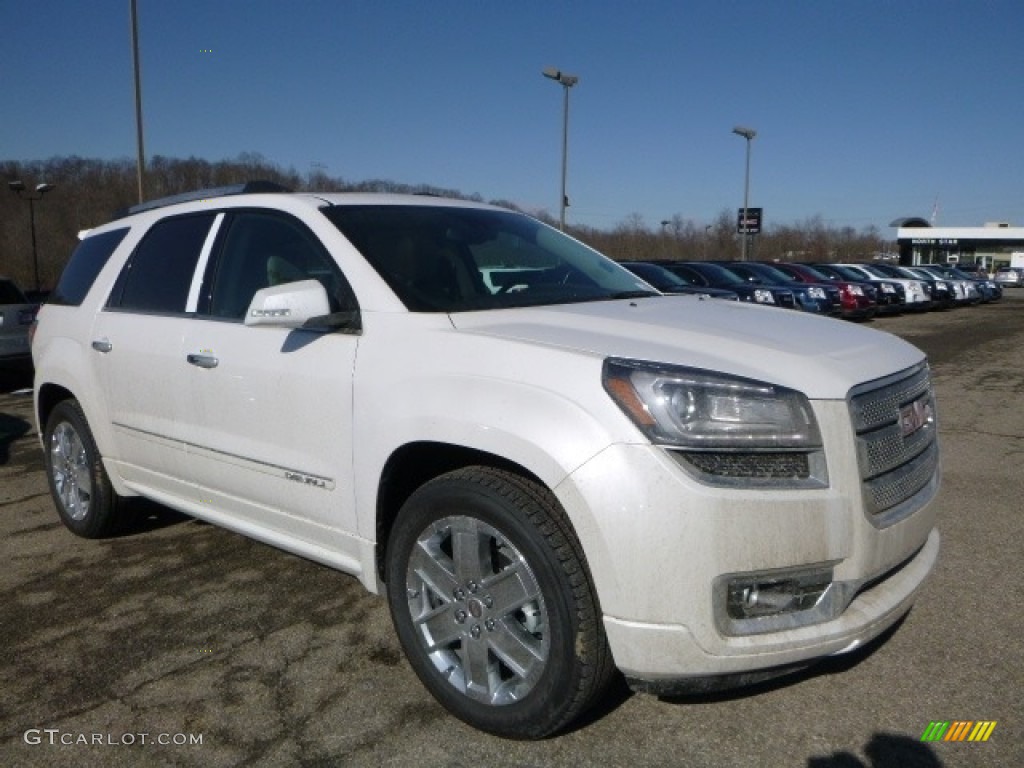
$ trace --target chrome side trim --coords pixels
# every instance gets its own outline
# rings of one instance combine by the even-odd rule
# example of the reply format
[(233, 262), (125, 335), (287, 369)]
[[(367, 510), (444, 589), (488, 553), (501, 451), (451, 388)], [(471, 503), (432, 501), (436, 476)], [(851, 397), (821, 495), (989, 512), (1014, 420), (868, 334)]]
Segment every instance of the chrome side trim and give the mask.
[(129, 426), (119, 422), (113, 422), (113, 426), (136, 437), (172, 447), (180, 447), (185, 454), (201, 455), (235, 465), (248, 470), (276, 476), (286, 480), (332, 492), (336, 486), (336, 480), (298, 469), (287, 467), (207, 447)]

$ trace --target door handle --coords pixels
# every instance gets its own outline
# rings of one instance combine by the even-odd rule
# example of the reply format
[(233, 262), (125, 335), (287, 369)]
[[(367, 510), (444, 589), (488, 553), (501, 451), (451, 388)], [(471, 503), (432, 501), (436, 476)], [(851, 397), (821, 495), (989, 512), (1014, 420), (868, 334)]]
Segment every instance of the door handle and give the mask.
[(210, 369), (217, 367), (219, 363), (219, 359), (212, 355), (191, 353), (187, 355), (187, 362), (198, 367)]
[(90, 343), (93, 349), (102, 353), (109, 353), (112, 349), (112, 343), (106, 338), (101, 338), (103, 339), (94, 340)]

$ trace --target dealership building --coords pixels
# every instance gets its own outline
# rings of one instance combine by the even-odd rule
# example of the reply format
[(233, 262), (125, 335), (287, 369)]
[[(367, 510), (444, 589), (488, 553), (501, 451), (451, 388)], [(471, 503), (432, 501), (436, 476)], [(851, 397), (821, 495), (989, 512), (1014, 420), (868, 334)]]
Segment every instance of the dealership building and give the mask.
[(894, 221), (890, 226), (897, 227), (897, 237), (900, 265), (937, 264), (980, 264), (990, 271), (1010, 265), (1012, 254), (1018, 254), (1018, 260), (1024, 257), (1024, 227), (1013, 227), (1003, 222), (990, 222), (981, 227), (934, 227), (924, 218), (907, 218)]

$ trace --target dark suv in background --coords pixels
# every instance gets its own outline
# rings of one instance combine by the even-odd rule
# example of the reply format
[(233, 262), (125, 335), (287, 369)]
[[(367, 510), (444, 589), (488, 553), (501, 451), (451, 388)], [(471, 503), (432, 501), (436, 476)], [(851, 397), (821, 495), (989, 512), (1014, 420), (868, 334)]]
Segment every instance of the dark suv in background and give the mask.
[(702, 295), (736, 301), (740, 298), (735, 291), (697, 285), (661, 265), (648, 262), (630, 261), (619, 262), (624, 267), (654, 287), (662, 293), (676, 295)]
[(776, 269), (772, 265), (756, 262), (738, 262), (731, 261), (717, 263), (753, 284), (783, 288), (793, 291), (798, 309), (818, 314), (836, 316), (840, 315), (840, 300), (838, 288), (821, 282), (809, 283), (793, 279), (786, 273)]
[(752, 284), (716, 263), (702, 262), (685, 262), (659, 261), (658, 264), (696, 285), (733, 291), (739, 295), (741, 301), (791, 309), (796, 308), (796, 301), (793, 293), (790, 289), (775, 286), (767, 287)]

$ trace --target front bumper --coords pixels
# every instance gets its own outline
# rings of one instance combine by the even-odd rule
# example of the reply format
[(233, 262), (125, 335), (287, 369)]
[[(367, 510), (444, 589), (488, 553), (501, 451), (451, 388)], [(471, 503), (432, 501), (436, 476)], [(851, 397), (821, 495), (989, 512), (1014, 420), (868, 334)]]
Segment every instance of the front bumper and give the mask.
[(822, 624), (774, 633), (769, 637), (743, 638), (769, 641), (758, 646), (733, 642), (714, 649), (704, 648), (684, 626), (657, 625), (623, 621), (606, 615), (604, 624), (617, 664), (636, 689), (662, 693), (721, 689), (772, 678), (800, 668), (822, 657), (850, 652), (866, 644), (894, 624), (910, 610), (914, 597), (937, 560), (940, 544), (939, 531), (933, 530), (921, 550), (895, 573), (857, 596), (839, 618)]
[[(606, 633), (618, 668), (635, 683), (666, 685), (722, 675), (737, 675), (812, 662), (821, 657), (853, 650), (878, 635), (904, 615), (936, 560), (939, 546), (934, 507), (928, 504), (937, 490), (937, 479), (914, 500), (915, 508), (892, 525), (878, 528), (865, 511), (849, 414), (845, 402), (816, 402), (814, 406), (825, 442), (829, 487), (794, 490), (721, 488), (704, 485), (688, 474), (666, 451), (647, 445), (613, 445), (572, 474), (555, 490), (569, 515), (583, 544), (602, 608)], [(727, 576), (822, 564), (833, 567), (833, 581), (862, 588), (836, 617), (774, 631), (741, 635), (724, 632), (715, 584)]]

